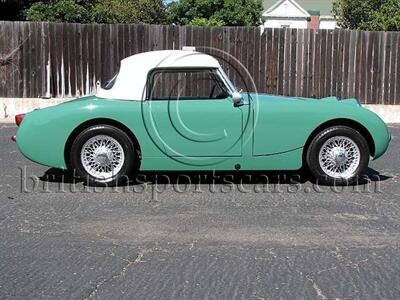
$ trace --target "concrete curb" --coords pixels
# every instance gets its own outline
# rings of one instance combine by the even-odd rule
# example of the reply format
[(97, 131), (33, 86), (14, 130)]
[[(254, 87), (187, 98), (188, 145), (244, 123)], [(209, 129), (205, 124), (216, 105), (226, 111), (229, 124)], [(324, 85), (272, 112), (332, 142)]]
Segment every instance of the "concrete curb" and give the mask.
[(400, 123), (400, 105), (364, 105), (364, 107), (372, 111), (382, 118), (385, 122), (386, 123), (392, 123), (390, 124)]
[[(14, 116), (17, 114), (27, 112), (32, 110), (36, 108), (42, 108), (58, 104), (73, 99), (71, 98), (53, 98), (49, 99), (33, 98), (0, 98), (0, 123), (14, 123)], [(368, 109), (374, 112), (380, 116), (386, 123), (400, 123), (400, 105), (363, 105)]]
[(0, 123), (14, 123), (14, 119), (15, 115), (31, 111), (37, 108), (43, 108), (55, 105), (73, 99), (71, 98), (53, 98), (49, 99), (35, 98), (0, 98)]

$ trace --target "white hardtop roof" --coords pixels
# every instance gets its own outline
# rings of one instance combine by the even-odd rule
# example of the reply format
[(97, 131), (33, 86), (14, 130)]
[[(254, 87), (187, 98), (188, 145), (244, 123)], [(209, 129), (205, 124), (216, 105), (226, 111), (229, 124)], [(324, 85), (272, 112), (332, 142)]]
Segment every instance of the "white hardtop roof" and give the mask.
[(148, 73), (155, 68), (220, 68), (220, 64), (216, 59), (209, 55), (195, 51), (175, 50), (164, 50), (160, 51), (154, 51), (137, 54), (126, 58), (121, 61), (120, 71), (113, 87), (110, 90), (100, 89), (96, 96), (103, 98), (131, 100), (142, 100), (145, 96), (145, 89)]
[(162, 50), (160, 51), (155, 51), (140, 53), (126, 58), (121, 61), (121, 64), (131, 65), (136, 67), (139, 62), (142, 66), (146, 66), (150, 70), (154, 68), (162, 68), (185, 67), (204, 67), (217, 68), (220, 66), (217, 60), (211, 56), (203, 53), (194, 51), (178, 50)]

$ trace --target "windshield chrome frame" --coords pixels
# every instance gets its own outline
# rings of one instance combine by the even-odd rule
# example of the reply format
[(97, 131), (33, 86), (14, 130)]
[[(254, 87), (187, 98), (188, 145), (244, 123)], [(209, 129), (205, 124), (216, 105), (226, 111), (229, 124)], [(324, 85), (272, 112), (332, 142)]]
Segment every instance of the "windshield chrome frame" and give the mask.
[(229, 90), (229, 91), (231, 95), (232, 96), (234, 92), (238, 92), (221, 66), (220, 66), (217, 71), (217, 72)]

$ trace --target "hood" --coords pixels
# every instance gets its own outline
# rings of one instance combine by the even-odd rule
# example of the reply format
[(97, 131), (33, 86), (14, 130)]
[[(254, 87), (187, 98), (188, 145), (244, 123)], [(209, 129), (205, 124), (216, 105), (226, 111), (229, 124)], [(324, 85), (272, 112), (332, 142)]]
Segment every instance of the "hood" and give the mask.
[(257, 93), (247, 93), (243, 95), (246, 100), (250, 96), (253, 101), (260, 101), (262, 102), (266, 101), (281, 102), (286, 102), (290, 105), (290, 102), (294, 102), (299, 103), (299, 102), (316, 103), (334, 103), (361, 106), (360, 102), (355, 98), (344, 99), (340, 99), (336, 97), (326, 97), (321, 99), (301, 97), (297, 97), (279, 96), (267, 94)]

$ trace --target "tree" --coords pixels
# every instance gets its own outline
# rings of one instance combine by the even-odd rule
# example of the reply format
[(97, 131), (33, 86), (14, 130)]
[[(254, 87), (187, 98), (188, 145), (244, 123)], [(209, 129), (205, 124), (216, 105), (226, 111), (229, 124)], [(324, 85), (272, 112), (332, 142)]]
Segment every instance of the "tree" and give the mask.
[(154, 24), (163, 24), (167, 23), (167, 19), (168, 19), (166, 7), (163, 1), (164, 0), (139, 0), (137, 6), (137, 11), (140, 16), (140, 19), (142, 23)]
[(335, 0), (333, 11), (337, 18), (339, 24), (342, 28), (366, 30), (400, 31), (400, 0)]
[(99, 0), (94, 6), (92, 17), (93, 22), (98, 23), (141, 23), (162, 24), (166, 22), (167, 18), (165, 5), (163, 4), (162, 0), (138, 0), (134, 1), (130, 0)]
[(26, 19), (29, 21), (41, 21), (60, 22), (85, 23), (89, 22), (91, 17), (88, 8), (81, 4), (77, 1), (71, 0), (61, 0), (59, 1), (46, 3), (42, 2), (38, 2), (33, 4), (26, 12)]
[(31, 21), (71, 22), (82, 23), (151, 23), (160, 24), (165, 23), (167, 18), (166, 13), (166, 7), (161, 0), (98, 0), (94, 1), (84, 0), (51, 0), (44, 2), (36, 2), (25, 12), (26, 20)]
[(100, 0), (95, 5), (93, 9), (92, 18), (93, 22), (98, 23), (137, 23), (137, 17), (136, 13), (135, 8), (132, 1), (126, 0)]
[(222, 21), (211, 17), (210, 19), (204, 18), (199, 18), (197, 17), (190, 21), (189, 25), (198, 26), (223, 26), (226, 24)]
[(170, 14), (169, 19), (171, 23), (175, 23), (183, 25), (220, 26), (250, 26), (259, 25), (261, 22), (261, 16), (263, 8), (262, 1), (260, 0), (181, 0), (181, 1), (171, 3), (168, 8)]

